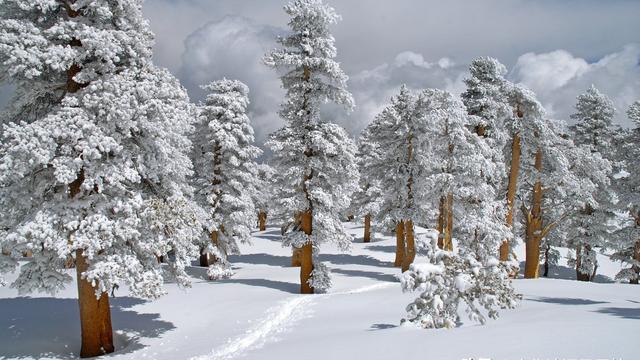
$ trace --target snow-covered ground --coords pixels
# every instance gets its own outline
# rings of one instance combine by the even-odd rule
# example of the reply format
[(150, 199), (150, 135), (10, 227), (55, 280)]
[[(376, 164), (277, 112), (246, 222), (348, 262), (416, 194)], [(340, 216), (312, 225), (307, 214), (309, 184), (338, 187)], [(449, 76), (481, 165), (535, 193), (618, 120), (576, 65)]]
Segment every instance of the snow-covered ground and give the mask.
[[(344, 254), (327, 246), (322, 257), (332, 269), (334, 286), (329, 293), (320, 295), (298, 295), (298, 268), (290, 267), (290, 251), (280, 245), (279, 229), (273, 228), (256, 234), (252, 246), (242, 246), (243, 255), (231, 257), (237, 275), (227, 281), (207, 281), (204, 269), (192, 267), (193, 287), (185, 292), (172, 284), (167, 285), (168, 295), (154, 302), (147, 302), (127, 296), (121, 289), (111, 301), (117, 351), (105, 358), (124, 359), (261, 359), (422, 359), (640, 359), (640, 287), (613, 283), (610, 279), (620, 267), (605, 257), (600, 258), (598, 283), (582, 283), (572, 280), (573, 270), (561, 267), (551, 270), (554, 279), (516, 280), (515, 285), (524, 298), (518, 309), (501, 311), (501, 317), (482, 326), (467, 321), (457, 329), (426, 330), (399, 325), (406, 306), (415, 294), (402, 294), (395, 276), (400, 271), (393, 266), (395, 239), (378, 236), (372, 243), (363, 244), (360, 224), (347, 224), (356, 237), (351, 254)], [(79, 324), (75, 285), (71, 284), (66, 290), (54, 297), (42, 293), (20, 298), (14, 289), (0, 287), (0, 359), (76, 358), (79, 351)]]

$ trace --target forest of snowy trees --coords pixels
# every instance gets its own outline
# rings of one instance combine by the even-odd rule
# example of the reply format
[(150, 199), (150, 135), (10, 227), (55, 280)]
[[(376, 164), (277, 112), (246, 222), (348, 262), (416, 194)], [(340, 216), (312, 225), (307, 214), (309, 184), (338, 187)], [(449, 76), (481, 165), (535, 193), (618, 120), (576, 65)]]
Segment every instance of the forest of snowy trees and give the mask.
[[(418, 293), (403, 321), (427, 328), (456, 327), (459, 307), (466, 307), (470, 319), (482, 323), (498, 316), (498, 310), (513, 308), (521, 298), (512, 285), (512, 278), (547, 276), (548, 269), (565, 261), (557, 249), (570, 248), (569, 262), (578, 281), (592, 281), (598, 272), (597, 254), (604, 254), (624, 265), (615, 280), (638, 285), (640, 268), (640, 98), (627, 109), (615, 109), (611, 100), (594, 86), (577, 95), (570, 126), (562, 119), (551, 119), (533, 91), (506, 79), (507, 69), (496, 58), (480, 57), (471, 62), (461, 96), (439, 89), (413, 89), (403, 85), (360, 134), (350, 134), (322, 111), (327, 104), (339, 105), (348, 113), (356, 106), (339, 62), (331, 27), (342, 18), (322, 0), (294, 0), (285, 7), (289, 32), (278, 40), (279, 47), (266, 53), (261, 62), (279, 75), (284, 93), (279, 114), (285, 124), (269, 136), (266, 155), (255, 143), (248, 107), (253, 93), (239, 80), (223, 79), (203, 85), (207, 99), (195, 105), (174, 75), (152, 63), (153, 32), (142, 15), (141, 0), (6, 0), (0, 2), (0, 81), (15, 85), (15, 93), (0, 121), (0, 282), (25, 294), (36, 291), (56, 292), (72, 282), (69, 269), (76, 271), (82, 333), (82, 358), (114, 352), (109, 298), (115, 289), (126, 285), (134, 296), (152, 300), (164, 294), (164, 283), (169, 280), (188, 288), (191, 281), (185, 270), (194, 262), (205, 268), (210, 282), (234, 276), (229, 256), (240, 252), (239, 244), (251, 243), (251, 231), (265, 230), (267, 223), (282, 228), (282, 245), (291, 249), (291, 265), (300, 271), (300, 294), (325, 293), (332, 285), (330, 268), (320, 260), (324, 245), (332, 243), (347, 253), (355, 239), (344, 229), (346, 221), (363, 221), (363, 242), (374, 241), (376, 234), (392, 234), (396, 237), (395, 262), (403, 291)], [(621, 128), (612, 123), (616, 111), (625, 111), (635, 128)], [(19, 275), (8, 285), (1, 275), (15, 272)], [(527, 252), (518, 255), (512, 249), (523, 242)], [(429, 262), (415, 262), (417, 253), (425, 255)], [(525, 260), (524, 272), (519, 274), (518, 260)], [(417, 228), (432, 229), (418, 235)]]

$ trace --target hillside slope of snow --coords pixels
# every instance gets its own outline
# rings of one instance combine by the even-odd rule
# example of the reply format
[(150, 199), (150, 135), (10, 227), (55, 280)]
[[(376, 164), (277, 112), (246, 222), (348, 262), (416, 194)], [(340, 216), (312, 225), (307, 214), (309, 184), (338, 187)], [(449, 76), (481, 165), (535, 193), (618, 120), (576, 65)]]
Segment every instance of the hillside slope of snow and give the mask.
[[(613, 283), (610, 279), (620, 267), (605, 257), (600, 258), (598, 283), (582, 283), (572, 280), (576, 272), (565, 267), (552, 268), (551, 274), (556, 279), (516, 280), (515, 285), (524, 298), (518, 308), (501, 312), (501, 317), (482, 326), (467, 321), (457, 329), (426, 330), (399, 325), (406, 305), (418, 294), (403, 294), (396, 276), (399, 272), (393, 265), (395, 239), (379, 235), (369, 244), (361, 244), (362, 228), (359, 224), (347, 224), (356, 237), (351, 254), (345, 254), (329, 247), (323, 248), (322, 260), (327, 262), (332, 271), (334, 286), (327, 294), (298, 295), (298, 268), (290, 267), (290, 250), (281, 246), (279, 228), (254, 233), (253, 245), (242, 247), (243, 255), (231, 257), (236, 274), (231, 279), (213, 282), (206, 280), (206, 269), (193, 266), (190, 271), (194, 286), (185, 292), (173, 284), (167, 284), (168, 295), (154, 302), (147, 302), (127, 296), (126, 289), (117, 290), (111, 301), (114, 330), (116, 334), (116, 352), (104, 357), (116, 359), (262, 359), (287, 359), (304, 354), (308, 360), (365, 358), (372, 359), (532, 359), (640, 359), (637, 333), (640, 328), (640, 287)], [(81, 346), (75, 283), (65, 290), (54, 297), (47, 294), (32, 294), (25, 298), (9, 287), (0, 288), (0, 359), (75, 359)]]

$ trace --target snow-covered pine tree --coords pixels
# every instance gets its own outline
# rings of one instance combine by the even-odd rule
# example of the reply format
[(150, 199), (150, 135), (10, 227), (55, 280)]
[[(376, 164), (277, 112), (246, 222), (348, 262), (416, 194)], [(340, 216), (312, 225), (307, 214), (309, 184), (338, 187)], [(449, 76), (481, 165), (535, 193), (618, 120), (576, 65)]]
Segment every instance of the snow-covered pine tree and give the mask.
[[(539, 277), (540, 252), (544, 244), (546, 250), (545, 238), (561, 226), (567, 226), (570, 230), (573, 225), (572, 218), (578, 210), (587, 204), (597, 207), (594, 194), (608, 184), (607, 176), (611, 171), (610, 163), (597, 154), (592, 154), (584, 147), (575, 146), (569, 138), (563, 122), (548, 119), (543, 108), (531, 91), (516, 84), (510, 92), (510, 101), (522, 116), (516, 130), (520, 135), (522, 156), (518, 190), (519, 196), (523, 201), (520, 208), (525, 229), (524, 236), (526, 248), (525, 271), (525, 278), (535, 278)], [(566, 238), (571, 238), (569, 233)]]
[(346, 89), (347, 78), (336, 61), (336, 50), (329, 26), (339, 21), (339, 14), (320, 0), (294, 0), (284, 7), (285, 11), (290, 17), (289, 26), (291, 31), (286, 37), (279, 39), (282, 48), (274, 50), (263, 59), (267, 65), (285, 74), (280, 78), (287, 95), (279, 115), (287, 122), (284, 127), (272, 134), (267, 144), (273, 151), (273, 165), (275, 169), (276, 195), (280, 216), (288, 221), (299, 223), (285, 234), (284, 245), (301, 249), (301, 293), (313, 293), (315, 289), (322, 290), (331, 286), (327, 266), (316, 261), (322, 243), (333, 240), (341, 249), (349, 249), (352, 238), (343, 227), (339, 214), (349, 206), (351, 194), (357, 189), (359, 177), (355, 155), (357, 146), (344, 129), (321, 118), (320, 105), (330, 101), (350, 109), (354, 106), (352, 96)]
[(372, 158), (363, 176), (369, 180), (378, 179), (381, 196), (379, 210), (375, 216), (376, 221), (386, 227), (395, 227), (397, 243), (394, 265), (406, 270), (413, 261), (416, 253), (414, 234), (414, 221), (431, 218), (429, 211), (433, 210), (429, 205), (430, 198), (425, 190), (428, 188), (425, 175), (429, 168), (428, 143), (429, 124), (425, 116), (426, 109), (424, 94), (414, 95), (404, 84), (398, 94), (391, 99), (391, 103), (370, 123), (365, 131), (366, 137), (380, 149), (379, 156)]
[[(501, 170), (494, 174), (490, 180), (495, 195), (501, 198), (506, 191), (507, 196), (506, 201), (503, 205), (506, 209), (505, 222), (508, 227), (513, 228), (514, 211), (516, 199), (516, 187), (519, 170), (520, 144), (519, 133), (511, 131), (513, 123), (518, 121), (517, 114), (511, 107), (506, 93), (511, 85), (504, 77), (508, 70), (496, 59), (488, 57), (481, 57), (474, 60), (469, 67), (470, 77), (464, 80), (467, 88), (461, 96), (469, 114), (477, 116), (479, 121), (475, 126), (476, 133), (483, 138), (494, 151), (492, 161), (495, 165), (505, 169), (509, 167), (509, 176), (505, 179), (506, 173)], [(513, 230), (511, 230), (500, 245), (499, 256), (501, 261), (509, 261), (510, 253), (510, 242), (513, 238)]]
[(361, 175), (360, 180), (359, 188), (353, 195), (349, 212), (364, 220), (364, 227), (363, 240), (365, 243), (371, 241), (372, 224), (371, 223), (372, 217), (376, 215), (379, 211), (382, 197), (382, 192), (378, 178), (378, 170), (376, 165), (381, 154), (381, 150), (378, 146), (373, 135), (369, 132), (369, 128), (365, 128), (361, 134), (358, 143), (358, 151), (357, 158), (359, 171)]
[(514, 308), (521, 296), (516, 294), (508, 275), (507, 264), (494, 259), (484, 264), (476, 259), (473, 255), (461, 255), (439, 249), (437, 245), (437, 236), (431, 238), (431, 247), (427, 246), (429, 263), (412, 264), (409, 270), (401, 275), (401, 284), (404, 292), (421, 291), (420, 296), (407, 306), (408, 318), (401, 320), (425, 328), (453, 328), (461, 323), (459, 308), (463, 304), (470, 320), (484, 324), (486, 320), (485, 313), (490, 318), (494, 319), (498, 318), (498, 309)]
[(628, 117), (633, 121), (634, 128), (623, 131), (616, 143), (616, 162), (621, 164), (622, 168), (613, 177), (612, 184), (619, 199), (618, 208), (623, 217), (620, 222), (620, 227), (608, 241), (608, 247), (615, 251), (610, 258), (620, 261), (627, 266), (616, 275), (616, 281), (628, 281), (633, 284), (638, 284), (640, 277), (640, 176), (639, 172), (640, 166), (640, 118), (640, 99), (631, 105), (627, 112)]
[(257, 168), (257, 185), (253, 197), (257, 213), (258, 213), (258, 229), (265, 232), (269, 213), (271, 208), (271, 203), (273, 200), (273, 194), (272, 196), (273, 188), (272, 182), (274, 175), (274, 170), (268, 163), (260, 163)]
[[(553, 150), (553, 144), (557, 137), (555, 133), (551, 130), (543, 107), (537, 100), (534, 93), (520, 85), (511, 85), (508, 90), (509, 102), (514, 111), (514, 116), (511, 124), (514, 136), (512, 140), (512, 155), (519, 155), (512, 157), (510, 179), (514, 174), (513, 170), (519, 163), (519, 175), (516, 179), (519, 183), (512, 189), (519, 192), (523, 201), (521, 208), (525, 230), (525, 241), (526, 249), (525, 278), (538, 278), (540, 250), (543, 226), (542, 204), (543, 200), (543, 161), (555, 160), (554, 155), (548, 159), (544, 159), (544, 151)], [(526, 202), (528, 198), (531, 205), (527, 207)], [(510, 191), (512, 187), (510, 180)]]
[[(19, 265), (16, 260), (26, 249), (33, 253), (32, 260), (22, 265), (13, 286), (23, 293), (34, 291), (54, 292), (72, 280), (64, 266), (67, 259), (74, 258), (77, 275), (82, 336), (81, 358), (114, 351), (108, 292), (126, 284), (133, 295), (154, 299), (163, 294), (162, 287), (167, 271), (182, 285), (190, 284), (183, 267), (198, 253), (192, 243), (201, 228), (197, 206), (189, 200), (192, 192), (187, 179), (192, 173), (189, 155), (192, 146), (186, 134), (194, 129), (195, 112), (184, 90), (172, 75), (151, 65), (152, 34), (141, 12), (141, 0), (103, 1), (8, 0), (3, 2), (0, 18), (0, 71), (3, 80), (14, 84), (17, 90), (3, 123), (0, 145), (0, 227), (4, 232), (0, 243), (9, 253), (0, 259), (1, 272), (14, 271)], [(156, 258), (170, 252), (166, 266), (161, 266)]]
[(253, 129), (246, 113), (249, 102), (247, 86), (240, 81), (223, 79), (202, 87), (210, 92), (200, 110), (200, 118), (194, 142), (194, 159), (196, 198), (207, 213), (207, 233), (197, 243), (201, 252), (200, 265), (208, 268), (208, 274), (211, 279), (219, 279), (229, 277), (232, 273), (227, 259), (229, 254), (238, 254), (238, 242), (249, 242), (256, 219), (256, 212), (253, 197), (258, 182), (256, 158), (262, 151), (254, 145)]
[[(577, 232), (575, 237), (571, 237), (568, 245), (577, 251), (575, 261), (577, 279), (581, 281), (590, 281), (594, 276), (597, 268), (596, 255), (596, 248), (603, 246), (611, 230), (608, 221), (614, 217), (612, 201), (613, 197), (608, 188), (601, 188), (594, 203), (585, 203), (585, 207), (575, 216), (579, 219), (575, 224)], [(592, 153), (597, 153), (609, 159), (614, 152), (613, 145), (615, 130), (612, 125), (612, 121), (615, 111), (613, 103), (608, 97), (601, 93), (592, 85), (585, 93), (577, 97), (576, 112), (570, 117), (577, 122), (572, 128), (573, 132), (573, 139), (576, 145), (585, 145), (589, 147)]]
[[(425, 197), (431, 200), (431, 209), (440, 208), (438, 227), (444, 228), (444, 236), (438, 246), (451, 251), (454, 235), (461, 247), (460, 252), (474, 257), (483, 264), (495, 258), (502, 240), (507, 236), (509, 230), (504, 221), (504, 199), (497, 194), (498, 183), (506, 177), (504, 167), (501, 148), (493, 148), (490, 141), (477, 133), (477, 126), (484, 121), (468, 114), (463, 104), (451, 94), (445, 91), (429, 89), (423, 92), (425, 114), (428, 124), (426, 136), (428, 145), (427, 152), (422, 154), (428, 163), (427, 171), (423, 175), (426, 181)], [(438, 206), (438, 199), (446, 199), (443, 206)]]

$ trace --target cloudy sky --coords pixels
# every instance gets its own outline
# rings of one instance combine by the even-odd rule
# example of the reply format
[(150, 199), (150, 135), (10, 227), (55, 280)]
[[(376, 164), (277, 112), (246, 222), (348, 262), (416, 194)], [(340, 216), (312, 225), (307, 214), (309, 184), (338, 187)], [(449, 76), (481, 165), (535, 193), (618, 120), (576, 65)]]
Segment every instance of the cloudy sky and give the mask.
[[(350, 79), (349, 85), (359, 107), (348, 115), (333, 111), (329, 114), (355, 135), (374, 117), (403, 82), (416, 89), (431, 87), (443, 88), (456, 93), (462, 92), (466, 68), (471, 59), (480, 56), (495, 56), (508, 67), (510, 80), (525, 84), (534, 90), (552, 117), (566, 120), (572, 112), (576, 96), (593, 84), (613, 99), (618, 109), (617, 124), (629, 125), (625, 112), (629, 104), (640, 97), (640, 0), (399, 0), (334, 0), (330, 2), (344, 18), (334, 28), (339, 60)], [(199, 85), (224, 77), (241, 79), (251, 87), (251, 115), (259, 142), (282, 124), (276, 113), (283, 94), (276, 75), (260, 63), (263, 54), (276, 46), (274, 37), (286, 31), (287, 16), (282, 10), (285, 0), (146, 0), (143, 11), (156, 35), (155, 62), (168, 68), (179, 77), (195, 102), (204, 98)]]

